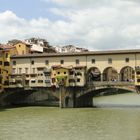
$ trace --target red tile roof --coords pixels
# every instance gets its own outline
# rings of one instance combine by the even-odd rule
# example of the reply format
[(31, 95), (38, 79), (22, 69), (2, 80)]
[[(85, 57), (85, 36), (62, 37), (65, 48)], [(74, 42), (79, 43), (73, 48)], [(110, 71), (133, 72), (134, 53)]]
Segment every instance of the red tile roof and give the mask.
[(6, 50), (15, 48), (15, 46), (9, 45), (7, 45), (1, 44), (0, 47), (2, 50)]

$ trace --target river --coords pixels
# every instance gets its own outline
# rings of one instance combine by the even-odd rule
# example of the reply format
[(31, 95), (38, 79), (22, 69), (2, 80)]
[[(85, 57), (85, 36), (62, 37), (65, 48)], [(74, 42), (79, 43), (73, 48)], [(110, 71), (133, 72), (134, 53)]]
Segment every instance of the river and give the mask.
[[(19, 107), (21, 108), (0, 109), (0, 140), (123, 140), (140, 140), (140, 108), (136, 108), (132, 107), (126, 108), (121, 107), (115, 108), (88, 108), (70, 109), (66, 109), (42, 107)], [(99, 106), (99, 98), (94, 100)], [(100, 99), (104, 101), (104, 104), (106, 100), (108, 99)], [(112, 99), (115, 97), (116, 96), (112, 96)], [(110, 99), (111, 97), (109, 97), (109, 101)]]

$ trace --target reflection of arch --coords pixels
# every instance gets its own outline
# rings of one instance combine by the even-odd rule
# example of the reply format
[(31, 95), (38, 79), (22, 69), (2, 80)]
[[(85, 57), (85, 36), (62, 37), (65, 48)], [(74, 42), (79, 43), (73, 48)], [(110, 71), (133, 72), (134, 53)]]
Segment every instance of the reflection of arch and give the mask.
[(118, 79), (118, 73), (116, 69), (112, 67), (108, 67), (104, 69), (103, 74), (103, 81), (117, 81)]
[(71, 99), (67, 96), (65, 99), (65, 106), (68, 107), (69, 101)]
[(87, 76), (88, 74), (88, 81), (101, 81), (101, 74), (100, 70), (96, 67), (91, 67), (88, 71)]
[(125, 66), (127, 67), (123, 67), (120, 72), (120, 80), (123, 81), (129, 82), (133, 82), (135, 78), (135, 73), (133, 68), (129, 66)]

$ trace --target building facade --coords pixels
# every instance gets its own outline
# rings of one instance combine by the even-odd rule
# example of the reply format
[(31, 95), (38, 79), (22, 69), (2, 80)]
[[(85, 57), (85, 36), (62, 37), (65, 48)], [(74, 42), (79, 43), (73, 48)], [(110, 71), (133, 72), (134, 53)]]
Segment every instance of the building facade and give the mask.
[[(12, 73), (10, 77), (10, 85), (14, 87), (27, 85), (30, 87), (45, 87), (49, 86), (56, 85), (62, 80), (66, 86), (83, 86), (89, 81), (108, 81), (133, 82), (137, 85), (140, 85), (140, 50), (118, 50), (114, 51), (103, 51), (76, 53), (63, 53), (41, 54), (13, 56), (11, 57), (11, 61)], [(23, 80), (24, 77), (27, 81)], [(46, 70), (46, 76), (44, 75)], [(58, 66), (60, 67), (53, 67)]]

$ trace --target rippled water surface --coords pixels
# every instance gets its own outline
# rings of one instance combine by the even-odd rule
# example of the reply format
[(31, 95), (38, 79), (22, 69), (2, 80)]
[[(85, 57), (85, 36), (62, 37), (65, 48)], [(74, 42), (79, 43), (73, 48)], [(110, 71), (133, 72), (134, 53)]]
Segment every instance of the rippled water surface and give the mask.
[(0, 111), (0, 140), (140, 140), (140, 109), (138, 108), (101, 108), (97, 109), (97, 108), (72, 109), (47, 108), (46, 107), (24, 107), (20, 108), (6, 109)]

